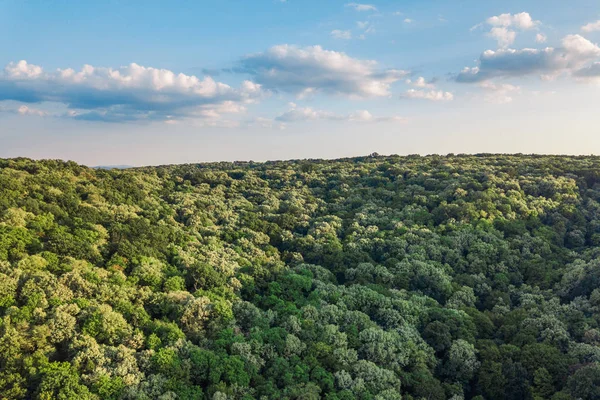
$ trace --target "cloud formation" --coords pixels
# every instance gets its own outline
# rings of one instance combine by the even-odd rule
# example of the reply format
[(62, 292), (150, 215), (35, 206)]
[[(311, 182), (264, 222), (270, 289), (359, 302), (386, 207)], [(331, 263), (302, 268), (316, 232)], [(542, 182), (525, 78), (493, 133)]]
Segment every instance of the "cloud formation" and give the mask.
[(598, 31), (600, 31), (600, 20), (597, 20), (599, 21), (589, 23), (581, 27), (581, 31), (587, 33)]
[(492, 37), (498, 42), (498, 46), (503, 47), (507, 47), (515, 42), (516, 36), (516, 32), (509, 29), (505, 27), (492, 27), (488, 35)]
[(433, 90), (423, 90), (409, 89), (404, 93), (402, 97), (413, 99), (420, 99), (432, 101), (451, 101), (454, 99), (454, 95), (450, 92), (439, 91)]
[(547, 40), (547, 36), (545, 34), (541, 33), (537, 33), (535, 39), (536, 42), (539, 43), (545, 43)]
[(514, 27), (518, 29), (526, 30), (531, 29), (535, 27), (541, 23), (538, 21), (534, 21), (528, 12), (522, 12), (517, 14), (512, 15), (509, 13), (500, 14), (499, 16), (494, 16), (487, 19), (486, 21), (489, 25), (497, 27)]
[(21, 105), (17, 110), (18, 114), (23, 115), (30, 115), (42, 117), (47, 116), (50, 114), (46, 111), (45, 111), (38, 109), (29, 107), (25, 105)]
[(69, 68), (46, 72), (42, 67), (23, 60), (16, 63), (9, 63), (0, 74), (0, 101), (13, 100), (25, 103), (53, 102), (63, 104), (74, 111), (68, 115), (77, 119), (113, 121), (148, 120), (195, 116), (201, 116), (207, 113), (213, 117), (220, 112), (237, 112), (244, 107), (231, 107), (231, 104), (241, 105), (257, 100), (263, 93), (261, 86), (249, 81), (244, 81), (240, 88), (235, 89), (208, 76), (201, 79), (195, 76), (180, 74), (167, 70), (141, 66), (134, 63), (116, 69), (86, 65), (78, 71)]
[(261, 117), (257, 117), (247, 122), (247, 126), (253, 127), (251, 126), (269, 129), (277, 129), (282, 130), (286, 129), (286, 124), (282, 122), (279, 122), (275, 120), (270, 118)]
[(592, 64), (577, 71), (573, 75), (577, 80), (589, 82), (600, 83), (600, 62), (596, 62)]
[(415, 87), (422, 88), (431, 88), (429, 89), (435, 88), (435, 82), (434, 80), (428, 81), (423, 77), (418, 77), (418, 78), (414, 80), (408, 79), (404, 82), (407, 84)]
[(464, 69), (458, 75), (456, 79), (459, 82), (479, 82), (499, 77), (520, 77), (528, 75), (537, 74), (546, 79), (552, 79), (564, 73), (576, 75), (591, 62), (600, 57), (600, 47), (579, 35), (569, 35), (562, 39), (560, 48), (549, 47), (542, 49), (535, 49), (527, 48), (519, 50), (511, 49), (487, 50), (479, 57), (478, 66)]
[(34, 108), (24, 105), (16, 106), (10, 105), (6, 106), (0, 103), (0, 112), (20, 115), (25, 116), (30, 116), (45, 117), (51, 115), (49, 112), (40, 109)]
[(351, 57), (342, 52), (325, 50), (320, 46), (313, 46), (301, 48), (285, 44), (272, 47), (265, 52), (248, 55), (241, 60), (241, 67), (238, 71), (250, 74), (257, 83), (270, 90), (294, 93), (299, 95), (320, 92), (355, 98), (390, 96), (390, 85), (408, 75), (408, 71), (393, 69), (379, 70), (377, 62), (370, 60), (362, 60)]
[(365, 39), (368, 34), (370, 34), (375, 33), (375, 29), (370, 21), (358, 21), (356, 22), (358, 29), (359, 29), (363, 31), (358, 37), (360, 39)]
[(454, 97), (453, 93), (441, 90), (435, 90), (436, 86), (435, 84), (436, 78), (428, 81), (423, 77), (419, 77), (413, 80), (409, 79), (405, 79), (405, 83), (418, 89), (410, 89), (400, 96), (401, 98), (416, 99), (426, 100), (438, 102), (443, 102), (452, 101)]
[(486, 102), (498, 104), (506, 104), (512, 102), (513, 99), (512, 94), (520, 92), (520, 87), (515, 85), (507, 84), (497, 84), (489, 81), (479, 82), (478, 86), (484, 90), (485, 94), (484, 99)]
[(345, 3), (345, 7), (349, 7), (354, 9), (357, 11), (377, 11), (377, 9), (374, 5), (368, 4), (351, 3), (347, 3), (346, 5)]
[(352, 38), (352, 35), (350, 31), (348, 30), (343, 30), (345, 31), (339, 30), (334, 30), (330, 32), (330, 34), (331, 36), (336, 39), (343, 39), (348, 40)]
[[(517, 36), (517, 30), (522, 31), (530, 30), (535, 28), (541, 24), (541, 22), (533, 20), (529, 13), (525, 12), (523, 12), (516, 14), (505, 13), (497, 16), (492, 16), (484, 22), (491, 27), (488, 35), (498, 41), (498, 46), (504, 48), (513, 44)], [(479, 24), (472, 28), (480, 27), (483, 24)]]
[(289, 110), (275, 118), (275, 121), (286, 123), (305, 121), (327, 120), (338, 121), (363, 122), (381, 122), (392, 121), (401, 122), (406, 120), (404, 118), (396, 116), (389, 117), (375, 116), (366, 110), (360, 110), (347, 114), (338, 114), (328, 111), (320, 110), (307, 107), (298, 107), (295, 103), (290, 103), (290, 110)]

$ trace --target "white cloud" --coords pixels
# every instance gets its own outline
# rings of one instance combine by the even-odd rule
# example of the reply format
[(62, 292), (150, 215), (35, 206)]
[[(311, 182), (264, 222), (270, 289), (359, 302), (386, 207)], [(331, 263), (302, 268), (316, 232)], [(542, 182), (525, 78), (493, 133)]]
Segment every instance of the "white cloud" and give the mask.
[(508, 29), (505, 27), (493, 27), (488, 34), (491, 37), (495, 39), (500, 47), (507, 47), (511, 45), (515, 41), (516, 37), (516, 32)]
[(596, 62), (592, 64), (575, 72), (574, 75), (577, 80), (584, 82), (600, 83), (600, 62)]
[(408, 89), (402, 97), (413, 99), (420, 99), (434, 101), (450, 101), (454, 99), (453, 93), (449, 92), (430, 90), (428, 91), (424, 90)]
[(304, 99), (313, 98), (317, 93), (317, 89), (316, 89), (312, 87), (310, 87), (303, 89), (303, 90), (296, 94), (297, 99)]
[(280, 122), (275, 120), (271, 118), (261, 117), (255, 117), (255, 118), (248, 120), (245, 125), (251, 127), (256, 127), (268, 129), (272, 129), (285, 130), (287, 126), (286, 123)]
[(30, 107), (25, 105), (16, 106), (10, 105), (10, 104), (6, 106), (0, 103), (0, 112), (15, 114), (26, 116), (31, 116), (44, 117), (52, 115), (48, 112), (40, 109)]
[(581, 27), (581, 31), (588, 33), (596, 31), (600, 31), (600, 20), (597, 20), (599, 21), (589, 23)]
[(562, 41), (563, 48), (565, 53), (563, 57), (568, 64), (576, 64), (587, 61), (588, 59), (598, 57), (600, 56), (600, 49), (598, 45), (579, 35), (567, 35)]
[(374, 5), (368, 4), (350, 3), (348, 3), (344, 6), (353, 8), (357, 11), (377, 11), (377, 9)]
[(367, 34), (373, 33), (375, 32), (375, 28), (373, 26), (369, 26), (365, 31), (364, 33)]
[(511, 94), (520, 92), (520, 87), (515, 85), (507, 84), (497, 84), (489, 81), (479, 82), (478, 86), (483, 89), (486, 93), (484, 100), (487, 102), (498, 104), (504, 104), (512, 102), (513, 98)]
[(289, 110), (275, 118), (276, 121), (287, 123), (306, 121), (326, 120), (335, 121), (366, 122), (378, 122), (393, 121), (400, 122), (405, 121), (405, 119), (397, 116), (387, 117), (375, 116), (366, 110), (361, 110), (353, 112), (349, 114), (338, 114), (328, 111), (320, 110), (309, 107), (298, 107), (295, 103), (290, 103), (290, 110)]
[(487, 19), (486, 21), (489, 25), (497, 27), (514, 27), (523, 30), (528, 30), (533, 28), (539, 25), (541, 21), (534, 21), (528, 12), (522, 12), (517, 14), (512, 15), (509, 13), (502, 14), (498, 16), (494, 16)]
[(220, 104), (199, 106), (199, 107), (189, 112), (189, 116), (194, 116), (203, 118), (214, 119), (219, 119), (222, 114), (237, 114), (246, 112), (246, 107), (238, 102), (230, 101), (226, 101)]
[(27, 63), (24, 59), (16, 63), (12, 62), (7, 65), (4, 70), (4, 75), (11, 79), (35, 79), (39, 77), (43, 74), (43, 69), (39, 66)]
[(357, 21), (357, 25), (358, 29), (363, 30), (363, 33), (358, 36), (359, 39), (365, 39), (367, 34), (371, 34), (375, 32), (375, 29), (369, 21)]
[(326, 111), (318, 110), (308, 107), (303, 108), (301, 107), (294, 107), (287, 111), (276, 118), (277, 121), (288, 122), (302, 121), (306, 121), (324, 119), (340, 119), (337, 115), (331, 112)]
[[(532, 19), (529, 13), (525, 12), (522, 12), (514, 15), (509, 13), (502, 14), (488, 18), (485, 23), (492, 27), (487, 35), (495, 39), (500, 47), (505, 48), (513, 44), (516, 38), (517, 34), (516, 30), (524, 31), (533, 29), (539, 26), (541, 23)], [(483, 25), (479, 24), (470, 29), (473, 30)]]
[(330, 32), (330, 34), (331, 36), (336, 39), (343, 39), (347, 40), (352, 38), (352, 35), (350, 31), (348, 30), (343, 31), (341, 30), (334, 30)]
[(600, 47), (579, 35), (568, 35), (562, 39), (560, 48), (549, 47), (542, 49), (533, 49), (527, 48), (519, 50), (511, 49), (487, 50), (479, 57), (478, 66), (464, 69), (457, 77), (457, 82), (479, 82), (498, 77), (515, 77), (538, 74), (545, 79), (552, 79), (564, 73), (577, 75), (577, 71), (585, 67), (600, 57)]
[(260, 85), (246, 80), (238, 90), (208, 77), (201, 79), (195, 76), (174, 73), (169, 70), (146, 67), (133, 63), (127, 66), (116, 68), (95, 67), (87, 64), (79, 71), (68, 68), (47, 72), (41, 67), (22, 60), (17, 63), (9, 63), (0, 75), (0, 101), (11, 100), (27, 103), (53, 102), (65, 105), (76, 112), (69, 114), (72, 118), (93, 120), (120, 121), (150, 120), (196, 116), (207, 113), (213, 116), (220, 112), (234, 112), (230, 105), (254, 102), (264, 94)]
[(405, 17), (404, 22), (409, 24), (413, 22), (413, 20), (409, 18), (406, 18)]
[(249, 55), (242, 59), (239, 71), (247, 73), (253, 76), (254, 80), (268, 89), (298, 94), (322, 92), (357, 98), (390, 96), (390, 85), (408, 75), (407, 71), (393, 69), (379, 70), (377, 62), (370, 60), (362, 60), (351, 57), (342, 52), (328, 51), (319, 46), (313, 46), (301, 48), (290, 45), (277, 45), (264, 52)]
[(547, 36), (545, 34), (541, 33), (537, 33), (535, 39), (536, 42), (539, 43), (545, 43), (547, 40)]
[(435, 84), (431, 81), (428, 82), (424, 77), (419, 77), (415, 80), (407, 79), (405, 83), (415, 87), (422, 88), (431, 88), (431, 89), (435, 88)]
[(362, 122), (406, 122), (406, 118), (398, 116), (376, 116), (372, 115), (369, 111), (365, 110), (360, 110), (352, 113), (347, 116), (347, 121)]
[(23, 115), (29, 115), (43, 117), (47, 116), (50, 114), (46, 111), (45, 111), (38, 109), (29, 107), (25, 105), (21, 105), (17, 110), (18, 114)]
[(365, 110), (360, 110), (352, 113), (348, 116), (348, 120), (350, 121), (365, 122), (370, 122), (376, 120), (377, 118), (372, 115), (369, 111)]

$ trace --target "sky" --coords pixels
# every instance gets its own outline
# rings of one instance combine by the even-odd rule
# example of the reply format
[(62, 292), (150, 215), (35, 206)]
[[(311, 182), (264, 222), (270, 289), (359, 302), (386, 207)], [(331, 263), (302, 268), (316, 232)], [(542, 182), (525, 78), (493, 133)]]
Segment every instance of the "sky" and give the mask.
[(297, 0), (142, 1), (0, 0), (0, 157), (60, 158), (90, 165), (151, 165), (228, 160), (273, 160), (307, 158), (335, 158), (370, 154), (525, 153), (566, 154), (600, 154), (600, 4), (597, 0), (491, 1), (381, 1), (365, 2)]

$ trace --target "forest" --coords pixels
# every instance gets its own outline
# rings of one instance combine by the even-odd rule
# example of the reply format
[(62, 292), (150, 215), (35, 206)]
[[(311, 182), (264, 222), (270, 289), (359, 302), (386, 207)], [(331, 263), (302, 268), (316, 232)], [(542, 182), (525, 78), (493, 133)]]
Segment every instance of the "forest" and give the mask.
[(208, 163), (120, 169), (96, 169), (60, 160), (0, 159), (0, 399), (156, 399), (245, 400), (294, 399), (313, 400), (486, 399), (600, 399), (600, 157), (477, 154), (386, 156), (373, 155), (346, 159)]

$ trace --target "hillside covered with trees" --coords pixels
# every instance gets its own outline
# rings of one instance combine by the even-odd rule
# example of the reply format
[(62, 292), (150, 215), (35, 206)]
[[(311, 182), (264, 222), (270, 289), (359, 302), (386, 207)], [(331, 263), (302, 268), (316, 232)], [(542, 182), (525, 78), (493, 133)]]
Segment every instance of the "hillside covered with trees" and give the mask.
[(275, 399), (380, 400), (413, 399), (600, 399), (600, 157), (473, 155), (441, 156), (375, 156), (327, 161), (237, 162), (103, 170), (60, 161), (0, 160), (0, 399)]

